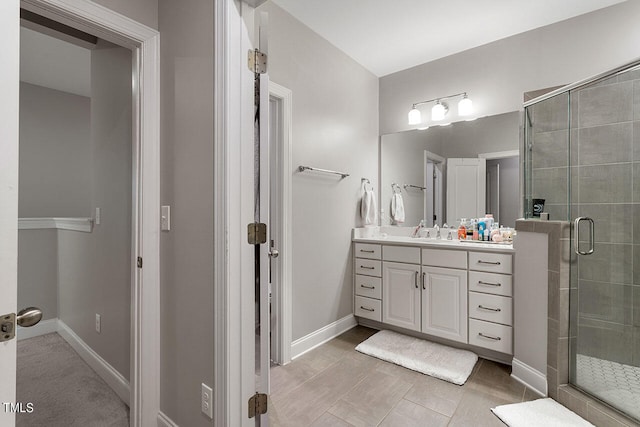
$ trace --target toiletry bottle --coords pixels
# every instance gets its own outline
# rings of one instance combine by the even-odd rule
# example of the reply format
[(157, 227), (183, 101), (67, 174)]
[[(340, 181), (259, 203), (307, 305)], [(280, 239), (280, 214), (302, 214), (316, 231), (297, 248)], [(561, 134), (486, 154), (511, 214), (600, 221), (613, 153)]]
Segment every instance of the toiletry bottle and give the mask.
[(484, 220), (485, 219), (479, 219), (478, 222), (478, 230), (479, 240), (484, 240), (484, 232), (486, 229), (486, 224)]
[(473, 237), (474, 219), (469, 219), (467, 223), (466, 231), (467, 233), (467, 239), (472, 241)]
[(460, 223), (457, 234), (459, 240), (465, 240), (466, 238), (466, 228), (465, 226), (466, 222), (466, 218), (462, 218), (460, 222)]
[(488, 242), (489, 240), (489, 230), (487, 229), (485, 229), (483, 233), (483, 239), (481, 240), (486, 241)]
[(476, 240), (475, 241), (479, 240), (478, 225), (476, 222), (474, 222), (473, 227), (472, 236), (472, 240)]

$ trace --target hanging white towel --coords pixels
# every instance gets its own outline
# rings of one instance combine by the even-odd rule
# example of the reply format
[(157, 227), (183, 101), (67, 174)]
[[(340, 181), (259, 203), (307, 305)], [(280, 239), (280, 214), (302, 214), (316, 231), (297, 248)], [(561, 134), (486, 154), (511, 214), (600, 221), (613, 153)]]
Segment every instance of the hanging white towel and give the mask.
[(402, 194), (394, 192), (391, 202), (391, 217), (396, 224), (404, 223), (405, 219), (405, 213), (403, 201)]
[(372, 187), (367, 190), (366, 183), (363, 183), (363, 194), (361, 204), (361, 217), (365, 226), (377, 225), (377, 208), (374, 191)]

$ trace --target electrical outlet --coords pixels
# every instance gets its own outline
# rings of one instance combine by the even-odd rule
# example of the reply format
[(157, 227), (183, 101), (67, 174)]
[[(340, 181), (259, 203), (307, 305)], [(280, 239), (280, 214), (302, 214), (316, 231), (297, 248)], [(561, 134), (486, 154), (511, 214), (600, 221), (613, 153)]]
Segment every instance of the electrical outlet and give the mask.
[(96, 225), (100, 225), (101, 223), (101, 208), (97, 207), (95, 209), (95, 223)]
[(100, 333), (101, 331), (101, 315), (96, 313), (95, 318), (95, 329), (97, 333)]
[(212, 392), (212, 388), (203, 383), (201, 385), (201, 411), (211, 419), (213, 415), (212, 399), (213, 395)]

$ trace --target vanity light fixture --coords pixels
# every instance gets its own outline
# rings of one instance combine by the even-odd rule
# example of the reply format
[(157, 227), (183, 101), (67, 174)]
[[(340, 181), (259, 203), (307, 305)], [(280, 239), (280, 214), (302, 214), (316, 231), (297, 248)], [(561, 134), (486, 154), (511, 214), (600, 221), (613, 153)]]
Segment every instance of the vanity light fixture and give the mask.
[(449, 110), (448, 105), (445, 101), (441, 103), (439, 99), (435, 101), (437, 102), (436, 103), (432, 108), (431, 113), (431, 117), (433, 121), (439, 121), (444, 119)]
[(434, 121), (443, 121), (449, 110), (449, 107), (447, 103), (442, 100), (461, 96), (462, 98), (458, 104), (458, 115), (462, 117), (471, 115), (473, 112), (473, 105), (471, 99), (469, 99), (466, 92), (456, 94), (432, 99), (413, 104), (408, 116), (408, 121), (409, 125), (414, 125), (421, 124), (421, 112), (417, 108), (417, 106), (436, 101), (431, 110), (431, 119)]
[(411, 126), (412, 125), (420, 124), (421, 120), (421, 114), (419, 110), (417, 109), (415, 104), (414, 104), (408, 115), (408, 122)]

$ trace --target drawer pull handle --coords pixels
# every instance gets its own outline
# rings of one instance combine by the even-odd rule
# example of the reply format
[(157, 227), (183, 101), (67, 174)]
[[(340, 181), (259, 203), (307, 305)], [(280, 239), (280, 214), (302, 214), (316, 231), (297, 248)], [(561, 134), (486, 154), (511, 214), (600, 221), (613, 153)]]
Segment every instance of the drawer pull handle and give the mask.
[(375, 289), (375, 286), (368, 286), (362, 284), (360, 285), (362, 288), (371, 289)]
[(501, 283), (496, 283), (486, 282), (479, 280), (478, 283), (479, 284), (491, 286), (501, 287)]
[(495, 262), (480, 260), (476, 261), (480, 264), (497, 265), (501, 265), (501, 262), (497, 261)]
[(374, 309), (362, 306), (360, 306), (360, 308), (367, 311), (373, 312), (376, 310)]
[(375, 253), (375, 251), (373, 250), (368, 250), (360, 249), (360, 252), (367, 253)]
[(422, 286), (423, 290), (426, 290), (426, 272), (423, 272), (422, 275)]
[(500, 308), (496, 308), (486, 307), (482, 305), (478, 305), (478, 308), (485, 310), (487, 310), (495, 312), (501, 312), (501, 310)]
[(488, 335), (486, 335), (482, 333), (478, 333), (479, 336), (490, 339), (497, 341), (500, 341), (501, 339), (501, 337), (496, 337)]
[(365, 269), (374, 270), (375, 268), (376, 267), (371, 267), (360, 265), (360, 268)]

